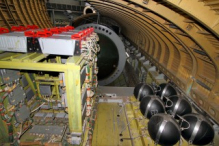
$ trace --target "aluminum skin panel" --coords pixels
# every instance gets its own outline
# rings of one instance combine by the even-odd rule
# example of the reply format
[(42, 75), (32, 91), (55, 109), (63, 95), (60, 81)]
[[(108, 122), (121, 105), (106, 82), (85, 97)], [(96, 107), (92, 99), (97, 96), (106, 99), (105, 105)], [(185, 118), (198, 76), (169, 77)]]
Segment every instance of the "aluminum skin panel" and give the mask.
[(23, 34), (19, 33), (8, 33), (0, 35), (0, 51), (4, 51), (17, 52), (27, 52), (27, 39)]
[(43, 54), (47, 54), (60, 55), (65, 55), (72, 56), (74, 55), (75, 45), (75, 40), (73, 40), (69, 37), (65, 36), (52, 36), (54, 37), (43, 38), (39, 38), (39, 41)]

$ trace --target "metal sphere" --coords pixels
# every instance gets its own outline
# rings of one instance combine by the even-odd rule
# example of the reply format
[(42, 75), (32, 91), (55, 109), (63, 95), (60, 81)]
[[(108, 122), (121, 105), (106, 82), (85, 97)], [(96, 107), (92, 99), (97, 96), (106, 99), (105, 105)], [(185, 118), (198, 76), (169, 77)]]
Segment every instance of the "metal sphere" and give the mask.
[(148, 130), (149, 134), (153, 140), (154, 140), (156, 144), (163, 145), (175, 145), (180, 139), (180, 134), (181, 136), (180, 129), (180, 128), (178, 124), (172, 116), (165, 114), (157, 114), (153, 116), (152, 116), (148, 123)]
[(177, 90), (175, 89), (176, 88), (171, 85), (172, 84), (165, 83), (163, 83), (159, 85), (160, 87), (160, 91), (157, 92), (157, 95), (160, 96), (161, 99), (165, 101), (165, 97), (168, 97), (173, 95), (177, 95)]
[(163, 102), (158, 97), (154, 95), (149, 95), (151, 96), (147, 96), (142, 99), (140, 103), (140, 110), (143, 115), (147, 118), (149, 119), (154, 115), (159, 113), (163, 113), (165, 112), (165, 108)]
[(134, 91), (134, 95), (136, 99), (140, 101), (145, 97), (149, 95), (154, 95), (155, 93), (152, 86), (148, 85), (150, 84), (139, 83), (139, 84), (135, 86)]
[(173, 116), (173, 117), (178, 119), (178, 116), (182, 116), (186, 114), (192, 113), (192, 108), (189, 102), (184, 98), (179, 95), (176, 95), (168, 97), (168, 100), (166, 100), (166, 112), (171, 115)]
[(181, 127), (189, 127), (182, 131), (182, 135), (184, 139), (188, 141), (190, 144), (197, 145), (206, 145), (210, 143), (214, 138), (214, 130), (210, 122), (203, 116), (199, 114), (191, 113), (193, 114), (188, 114), (183, 116), (183, 118), (184, 120), (181, 119), (180, 122)]

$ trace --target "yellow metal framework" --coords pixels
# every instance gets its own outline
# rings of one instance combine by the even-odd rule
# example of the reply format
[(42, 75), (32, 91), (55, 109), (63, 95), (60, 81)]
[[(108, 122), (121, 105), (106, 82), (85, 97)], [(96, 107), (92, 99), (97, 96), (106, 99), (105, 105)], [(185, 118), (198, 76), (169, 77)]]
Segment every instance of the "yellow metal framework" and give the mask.
[[(83, 62), (81, 57), (70, 57), (68, 58), (66, 63), (64, 64), (54, 63), (40, 62), (42, 59), (47, 57), (47, 55), (34, 53), (23, 54), (21, 53), (6, 53), (2, 52), (0, 55), (0, 68), (5, 69), (17, 69), (22, 71), (29, 70), (40, 71), (44, 71), (59, 72), (64, 73), (65, 77), (66, 92), (68, 105), (68, 109), (69, 125), (70, 132), (82, 132), (82, 122), (81, 103), (81, 92), (80, 71), (81, 67), (83, 64)], [(31, 88), (33, 89), (34, 87), (32, 84)]]

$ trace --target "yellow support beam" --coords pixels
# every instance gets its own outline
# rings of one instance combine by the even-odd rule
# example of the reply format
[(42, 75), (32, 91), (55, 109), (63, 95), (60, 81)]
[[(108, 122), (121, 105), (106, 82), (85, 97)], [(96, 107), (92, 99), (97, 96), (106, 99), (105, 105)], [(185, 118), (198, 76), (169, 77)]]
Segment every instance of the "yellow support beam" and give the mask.
[(24, 75), (28, 82), (31, 88), (34, 93), (35, 95), (36, 93), (36, 89), (33, 83), (33, 82), (30, 77), (28, 73), (24, 73)]
[[(5, 54), (4, 54), (7, 59), (7, 62), (3, 56), (0, 60), (0, 68), (3, 69), (11, 69), (26, 70), (41, 71), (45, 71), (60, 72), (64, 73), (65, 79), (66, 91), (68, 107), (69, 122), (69, 126), (70, 132), (77, 133), (83, 132), (82, 131), (82, 126), (81, 99), (80, 70), (83, 62), (81, 57), (72, 57), (68, 58), (66, 64), (54, 63), (47, 63), (33, 62), (33, 60), (40, 60), (36, 59), (37, 58), (42, 58), (42, 55), (37, 55), (34, 53), (29, 54), (25, 55), (13, 53), (9, 55)], [(35, 89), (34, 85), (30, 85), (33, 90), (34, 91), (36, 90)], [(16, 59), (10, 56), (15, 56), (20, 59)], [(31, 80), (27, 75), (26, 73), (25, 76), (29, 80)], [(10, 60), (10, 58), (13, 58), (13, 59)], [(37, 57), (35, 58), (33, 57), (33, 56)], [(25, 61), (23, 60), (26, 59)], [(75, 64), (78, 63), (80, 64)]]
[(81, 94), (80, 75), (80, 66), (77, 66), (73, 64), (67, 64), (67, 70), (64, 71), (65, 75), (66, 91), (67, 95), (68, 111), (69, 123), (69, 127), (71, 132), (82, 132), (82, 123), (81, 102)]

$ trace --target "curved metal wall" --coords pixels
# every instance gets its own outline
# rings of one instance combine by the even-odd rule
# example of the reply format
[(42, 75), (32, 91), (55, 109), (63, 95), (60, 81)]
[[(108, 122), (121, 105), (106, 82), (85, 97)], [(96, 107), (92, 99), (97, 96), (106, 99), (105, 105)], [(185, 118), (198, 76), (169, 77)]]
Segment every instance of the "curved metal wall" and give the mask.
[(109, 17), (117, 21), (122, 28), (122, 33), (130, 40), (144, 51), (146, 56), (153, 64), (186, 93), (203, 109), (216, 120), (219, 121), (219, 41), (219, 0), (178, 0), (122, 0), (88, 0), (91, 5), (102, 15)]
[(52, 27), (52, 23), (51, 22), (47, 11), (45, 5), (45, 1), (43, 0), (0, 0), (0, 27), (8, 28), (9, 29), (13, 26), (17, 26), (36, 25), (40, 28), (48, 28)]

